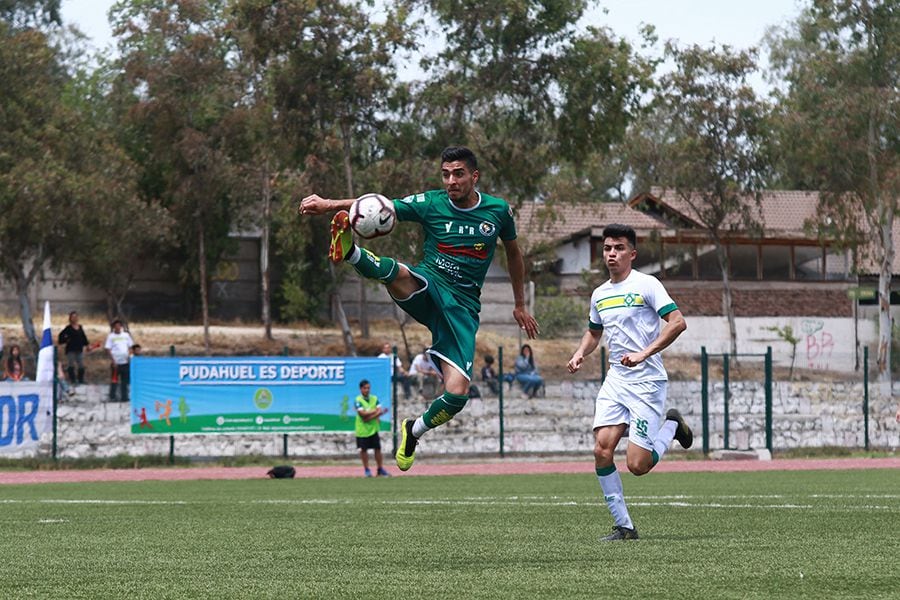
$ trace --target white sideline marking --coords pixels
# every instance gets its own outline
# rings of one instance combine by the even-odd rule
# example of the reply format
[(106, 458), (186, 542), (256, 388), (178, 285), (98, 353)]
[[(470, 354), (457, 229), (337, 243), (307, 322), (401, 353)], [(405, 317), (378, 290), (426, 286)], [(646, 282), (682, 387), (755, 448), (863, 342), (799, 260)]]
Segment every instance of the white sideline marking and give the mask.
[[(741, 500), (760, 499), (767, 500), (785, 498), (785, 495), (716, 495), (712, 496), (680, 495), (643, 496), (626, 497), (629, 506), (718, 509), (758, 509), (852, 511), (867, 510), (900, 511), (900, 505), (883, 505), (877, 504), (855, 505), (814, 504), (789, 502), (756, 504), (744, 502), (727, 503), (716, 500)], [(310, 498), (306, 499), (267, 499), (234, 501), (132, 500), (87, 499), (36, 499), (32, 500), (0, 499), (0, 504), (43, 504), (121, 506), (168, 506), (208, 504), (269, 505), (354, 505), (363, 502), (370, 504), (371, 500), (339, 498)], [(522, 506), (601, 507), (605, 505), (599, 498), (577, 499), (555, 495), (542, 496), (538, 495), (514, 496), (468, 496), (458, 499), (424, 498), (401, 500), (385, 500), (378, 503), (384, 506)], [(790, 497), (797, 500), (810, 499), (893, 499), (900, 497), (895, 494), (811, 494)], [(47, 519), (38, 522), (67, 522), (64, 520), (54, 520)]]
[(37, 522), (42, 524), (51, 523), (67, 523), (69, 519), (39, 519)]

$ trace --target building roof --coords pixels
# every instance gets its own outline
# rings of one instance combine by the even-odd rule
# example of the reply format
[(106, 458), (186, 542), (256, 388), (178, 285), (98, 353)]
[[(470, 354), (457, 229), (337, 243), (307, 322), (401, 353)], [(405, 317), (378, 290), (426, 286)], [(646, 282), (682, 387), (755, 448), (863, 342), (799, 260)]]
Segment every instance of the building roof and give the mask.
[[(805, 223), (814, 219), (818, 211), (819, 199), (818, 192), (771, 190), (762, 193), (759, 204), (748, 200), (751, 216), (763, 226), (766, 237), (782, 237), (800, 239), (807, 239)], [(698, 203), (684, 198), (673, 190), (653, 187), (649, 194), (639, 194), (627, 202), (629, 206), (635, 208), (643, 202), (647, 202), (658, 205), (669, 213), (685, 219), (702, 228), (702, 223), (695, 209)]]
[(551, 206), (539, 203), (525, 203), (518, 209), (516, 221), (519, 235), (530, 246), (540, 243), (549, 242), (557, 243), (582, 235), (589, 235), (594, 228), (601, 228), (611, 223), (627, 224), (643, 235), (652, 230), (659, 230), (668, 228), (663, 222), (623, 203), (615, 202), (597, 202), (595, 203), (556, 203)]
[[(627, 203), (609, 202), (583, 203), (557, 203), (551, 206), (538, 203), (527, 203), (518, 209), (517, 226), (526, 250), (540, 243), (558, 244), (576, 237), (598, 236), (595, 230), (613, 222), (632, 226), (640, 237), (644, 237), (654, 230), (665, 236), (702, 228), (697, 214), (691, 204), (672, 190), (655, 187), (647, 193), (637, 195)], [(751, 213), (763, 226), (763, 238), (790, 240), (811, 240), (806, 228), (807, 223), (813, 223), (819, 212), (819, 192), (772, 190), (762, 193), (759, 205), (751, 201)], [(893, 273), (900, 274), (900, 252), (896, 251), (900, 241), (900, 218), (894, 218), (893, 237), (894, 244)], [(861, 273), (877, 274), (880, 266), (873, 260), (874, 250), (861, 252), (862, 260)], [(646, 212), (637, 208), (651, 204), (657, 210)], [(871, 236), (873, 243), (877, 243), (877, 236)], [(863, 228), (868, 227), (863, 218)]]

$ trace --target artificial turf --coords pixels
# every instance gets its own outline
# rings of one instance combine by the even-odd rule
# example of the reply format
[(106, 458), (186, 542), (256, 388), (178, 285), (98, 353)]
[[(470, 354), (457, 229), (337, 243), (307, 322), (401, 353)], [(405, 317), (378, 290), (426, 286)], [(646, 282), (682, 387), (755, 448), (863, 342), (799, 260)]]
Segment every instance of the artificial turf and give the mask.
[(598, 541), (612, 526), (595, 478), (589, 475), (478, 476), (16, 485), (0, 486), (0, 598), (614, 598), (896, 598), (900, 587), (900, 472), (894, 470), (743, 473), (661, 473), (639, 478), (623, 474), (626, 497), (642, 539), (631, 542), (603, 543)]

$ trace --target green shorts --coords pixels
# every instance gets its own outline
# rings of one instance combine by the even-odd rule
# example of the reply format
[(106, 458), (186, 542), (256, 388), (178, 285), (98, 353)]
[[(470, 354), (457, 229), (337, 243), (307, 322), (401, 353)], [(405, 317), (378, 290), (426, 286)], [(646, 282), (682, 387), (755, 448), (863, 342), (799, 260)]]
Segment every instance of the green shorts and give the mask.
[[(405, 299), (394, 299), (395, 303), (416, 320), (428, 328), (432, 335), (432, 344), (428, 351), (434, 359), (439, 358), (451, 365), (471, 381), (472, 370), (475, 354), (475, 342), (479, 324), (479, 314), (458, 301), (450, 288), (425, 272), (407, 266), (412, 275), (423, 283), (424, 287)], [(435, 360), (436, 365), (441, 368), (440, 362)]]

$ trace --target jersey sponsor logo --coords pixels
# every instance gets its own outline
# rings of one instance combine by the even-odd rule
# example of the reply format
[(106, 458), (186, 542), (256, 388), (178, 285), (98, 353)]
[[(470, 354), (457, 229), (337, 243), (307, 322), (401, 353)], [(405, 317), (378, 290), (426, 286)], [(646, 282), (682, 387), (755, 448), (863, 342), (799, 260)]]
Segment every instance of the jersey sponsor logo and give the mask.
[(421, 203), (425, 201), (425, 193), (417, 193), (419, 194), (414, 194), (404, 197), (400, 201), (408, 204), (414, 202)]
[(492, 222), (483, 221), (479, 226), (479, 232), (484, 236), (488, 237), (493, 235), (496, 231), (496, 227)]
[(440, 253), (455, 256), (466, 256), (484, 260), (488, 258), (488, 252), (484, 245), (485, 244), (476, 244), (472, 247), (458, 246), (442, 243), (438, 243), (437, 249)]
[(644, 298), (639, 293), (626, 293), (628, 294), (612, 296), (601, 298), (595, 303), (595, 307), (598, 312), (615, 308), (641, 308), (645, 306)]

